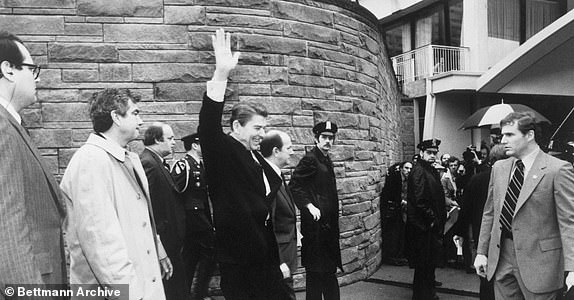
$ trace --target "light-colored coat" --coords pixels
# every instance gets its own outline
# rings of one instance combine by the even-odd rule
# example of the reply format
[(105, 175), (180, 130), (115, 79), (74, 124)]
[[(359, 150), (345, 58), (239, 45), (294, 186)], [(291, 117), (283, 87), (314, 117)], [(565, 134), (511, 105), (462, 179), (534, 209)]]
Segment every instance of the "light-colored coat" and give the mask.
[(129, 156), (144, 187), (143, 191), (129, 174), (123, 163), (126, 158), (125, 150), (118, 145), (92, 133), (84, 145), (75, 153), (66, 170), (61, 185), (67, 200), (69, 212), (66, 234), (70, 255), (70, 280), (72, 284), (98, 284), (109, 287), (118, 284), (129, 284), (129, 299), (138, 299), (161, 300), (165, 298), (152, 226), (146, 196), (149, 200), (148, 184), (144, 170), (137, 155), (130, 152)]
[[(544, 293), (553, 291), (562, 287), (564, 280), (564, 271), (574, 271), (574, 171), (571, 164), (553, 157), (540, 151), (526, 176), (518, 199), (512, 224), (513, 241), (515, 246), (518, 269), (526, 287), (531, 293)], [(487, 255), (487, 279), (492, 279), (495, 273), (499, 259), (500, 251), (501, 226), (499, 220), (507, 189), (511, 176), (512, 167), (516, 159), (510, 158), (495, 163), (493, 167), (489, 185), (489, 194), (485, 205), (477, 253)]]
[[(60, 190), (54, 178), (45, 165), (41, 156), (22, 126), (0, 104), (0, 289), (6, 284), (22, 284), (63, 283), (67, 280), (65, 270), (64, 255), (61, 232), (62, 221), (65, 214), (64, 206), (60, 199)], [(4, 299), (1, 293), (0, 299)]]

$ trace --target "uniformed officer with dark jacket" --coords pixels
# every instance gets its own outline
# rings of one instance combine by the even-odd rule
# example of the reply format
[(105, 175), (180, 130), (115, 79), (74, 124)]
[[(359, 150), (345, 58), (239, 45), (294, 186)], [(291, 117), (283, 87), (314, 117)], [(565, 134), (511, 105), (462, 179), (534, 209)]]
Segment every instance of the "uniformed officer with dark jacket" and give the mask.
[(207, 295), (210, 277), (215, 267), (215, 263), (213, 255), (214, 251), (214, 229), (212, 221), (207, 189), (207, 182), (202, 161), (201, 147), (199, 141), (199, 135), (195, 133), (182, 138), (186, 152), (185, 157), (176, 162), (171, 172), (175, 182), (178, 187), (182, 192), (186, 216), (186, 234), (183, 252), (183, 256), (188, 275), (187, 282), (188, 289), (192, 286), (193, 278), (196, 277), (196, 283), (193, 287), (192, 294), (192, 299), (204, 299)]
[(440, 256), (441, 243), (446, 215), (444, 194), (439, 175), (434, 166), (440, 140), (436, 139), (422, 141), (417, 147), (420, 149), (420, 158), (413, 167), (408, 182), (407, 221), (410, 227), (411, 241), (415, 270), (413, 284), (413, 300), (421, 299), (423, 300), (438, 299), (435, 288), (435, 269)]
[(343, 271), (339, 242), (339, 204), (333, 164), (328, 154), (334, 142), (337, 129), (337, 125), (329, 121), (319, 123), (312, 129), (315, 137), (316, 146), (303, 157), (295, 169), (290, 182), (290, 186), (294, 200), (301, 213), (301, 232), (303, 236), (301, 254), (302, 264), (306, 270), (306, 299), (331, 299), (341, 299), (336, 274), (338, 267)]

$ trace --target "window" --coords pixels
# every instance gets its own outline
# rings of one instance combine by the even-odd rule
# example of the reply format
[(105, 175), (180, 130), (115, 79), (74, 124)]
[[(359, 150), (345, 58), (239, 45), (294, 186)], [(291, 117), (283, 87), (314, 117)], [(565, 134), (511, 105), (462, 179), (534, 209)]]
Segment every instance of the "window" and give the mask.
[(526, 0), (526, 40), (553, 22), (560, 17), (561, 13), (561, 6), (558, 1), (542, 0)]
[(388, 55), (391, 57), (407, 52), (411, 50), (411, 37), (410, 26), (407, 22), (403, 24), (395, 27), (386, 31), (385, 32), (385, 40), (387, 47), (388, 51)]
[(488, 0), (488, 36), (491, 37), (516, 41), (520, 41), (520, 9), (519, 0)]

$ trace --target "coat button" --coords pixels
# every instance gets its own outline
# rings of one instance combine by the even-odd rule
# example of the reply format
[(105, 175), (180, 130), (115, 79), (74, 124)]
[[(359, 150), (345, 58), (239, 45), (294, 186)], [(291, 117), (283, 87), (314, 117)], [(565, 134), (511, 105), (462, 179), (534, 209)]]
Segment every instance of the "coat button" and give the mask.
[(154, 282), (156, 282), (156, 278), (154, 277), (152, 280), (152, 282), (156, 283)]
[(498, 247), (496, 248), (500, 248), (499, 244), (495, 245)]
[(147, 223), (147, 222), (144, 221), (142, 224), (142, 227), (146, 227)]
[(152, 252), (148, 249), (147, 252), (148, 255)]

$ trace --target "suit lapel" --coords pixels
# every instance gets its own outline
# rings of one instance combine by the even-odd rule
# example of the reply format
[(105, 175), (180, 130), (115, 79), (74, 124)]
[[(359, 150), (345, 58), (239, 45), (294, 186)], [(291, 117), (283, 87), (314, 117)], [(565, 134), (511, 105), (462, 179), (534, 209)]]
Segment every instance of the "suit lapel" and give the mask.
[(36, 148), (33, 144), (29, 136), (24, 127), (20, 124), (6, 111), (4, 107), (0, 105), (0, 115), (8, 120), (20, 135), (28, 148), (40, 166), (45, 177), (47, 181), (50, 191), (57, 207), (61, 215), (65, 215), (65, 209), (61, 202), (60, 204), (59, 191), (59, 187), (54, 178), (49, 172)]
[(163, 164), (163, 162), (157, 155), (153, 153), (148, 149), (143, 150), (151, 157), (159, 168), (160, 168), (162, 176), (163, 176), (174, 190), (178, 191), (172, 178), (168, 170), (166, 170)]
[(545, 174), (545, 170), (547, 165), (547, 161), (546, 154), (540, 151), (536, 158), (525, 179), (520, 193), (518, 198), (516, 207), (515, 212), (517, 212), (530, 196)]
[(284, 199), (288, 206), (295, 215), (296, 212), (292, 198), (288, 190), (287, 191), (286, 181), (279, 190), (280, 194), (281, 192), (282, 199)]
[(501, 212), (505, 199), (506, 194), (512, 173), (512, 168), (516, 160), (515, 158), (511, 158), (502, 162), (502, 164), (497, 171), (501, 173), (496, 179), (495, 187), (499, 187), (494, 189), (500, 193), (494, 193), (494, 200), (499, 199), (498, 204), (498, 212)]

